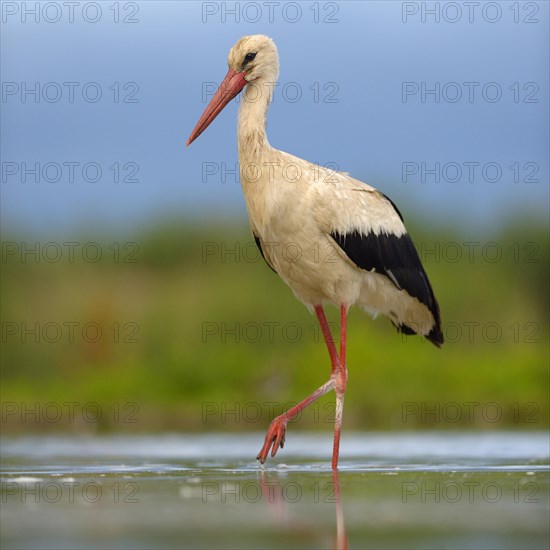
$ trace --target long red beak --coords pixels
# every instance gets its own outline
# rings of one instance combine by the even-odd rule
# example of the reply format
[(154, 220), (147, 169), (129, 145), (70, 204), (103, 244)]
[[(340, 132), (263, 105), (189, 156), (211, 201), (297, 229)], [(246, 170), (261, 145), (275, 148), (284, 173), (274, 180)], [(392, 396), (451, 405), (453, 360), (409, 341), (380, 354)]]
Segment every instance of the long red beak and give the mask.
[(223, 109), (244, 87), (247, 83), (244, 72), (238, 72), (230, 68), (221, 84), (193, 130), (186, 144), (188, 146), (200, 135), (201, 135), (216, 117)]

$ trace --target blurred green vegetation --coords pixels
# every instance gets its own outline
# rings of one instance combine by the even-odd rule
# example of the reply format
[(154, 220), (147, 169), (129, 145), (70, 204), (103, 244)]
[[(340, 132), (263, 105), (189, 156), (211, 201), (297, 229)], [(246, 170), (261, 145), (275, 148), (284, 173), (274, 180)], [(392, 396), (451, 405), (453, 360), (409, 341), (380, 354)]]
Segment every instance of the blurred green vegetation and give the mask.
[[(246, 227), (217, 224), (207, 228), (169, 223), (127, 238), (85, 237), (40, 244), (39, 258), (23, 250), (36, 246), (35, 240), (3, 236), (1, 294), (2, 332), (1, 380), (2, 430), (13, 432), (28, 430), (266, 430), (271, 416), (303, 398), (329, 378), (329, 359), (315, 319), (261, 259)], [(548, 277), (549, 253), (546, 227), (525, 227), (525, 221), (475, 243), (453, 231), (431, 230), (408, 223), (439, 301), (447, 343), (440, 350), (418, 337), (398, 335), (387, 319), (373, 320), (355, 308), (349, 318), (348, 353), (349, 382), (344, 417), (345, 429), (539, 429), (548, 427), (549, 350)], [(329, 429), (334, 399), (332, 392), (295, 424), (292, 429)], [(328, 307), (329, 318), (337, 327), (337, 309)], [(91, 409), (82, 412), (87, 404), (100, 409), (102, 418)]]

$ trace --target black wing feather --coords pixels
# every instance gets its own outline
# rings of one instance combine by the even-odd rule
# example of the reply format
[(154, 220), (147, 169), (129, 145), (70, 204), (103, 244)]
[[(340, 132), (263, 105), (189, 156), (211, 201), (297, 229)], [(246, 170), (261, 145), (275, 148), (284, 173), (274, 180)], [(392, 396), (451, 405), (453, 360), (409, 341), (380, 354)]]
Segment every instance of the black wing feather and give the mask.
[[(347, 255), (359, 268), (369, 271), (373, 270), (378, 273), (387, 276), (398, 289), (402, 289), (428, 307), (434, 318), (434, 327), (426, 337), (439, 347), (443, 342), (443, 337), (441, 332), (439, 308), (427, 276), (424, 270), (415, 247), (409, 235), (405, 233), (400, 236), (384, 233), (376, 234), (372, 232), (364, 234), (356, 230), (347, 234), (331, 233), (332, 237)], [(413, 328), (402, 325), (397, 328), (407, 334), (414, 333)]]
[(263, 251), (260, 238), (254, 233), (253, 232), (253, 236), (256, 244), (260, 252), (262, 257), (268, 266), (272, 271), (276, 273), (276, 271), (267, 260)]

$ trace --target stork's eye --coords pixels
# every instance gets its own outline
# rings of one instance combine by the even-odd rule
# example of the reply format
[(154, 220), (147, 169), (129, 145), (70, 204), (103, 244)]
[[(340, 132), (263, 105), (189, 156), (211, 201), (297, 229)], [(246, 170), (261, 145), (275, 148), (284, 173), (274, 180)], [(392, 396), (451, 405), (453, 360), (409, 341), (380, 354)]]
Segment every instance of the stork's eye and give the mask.
[(247, 53), (244, 59), (244, 62), (245, 64), (255, 59), (256, 55), (256, 53)]

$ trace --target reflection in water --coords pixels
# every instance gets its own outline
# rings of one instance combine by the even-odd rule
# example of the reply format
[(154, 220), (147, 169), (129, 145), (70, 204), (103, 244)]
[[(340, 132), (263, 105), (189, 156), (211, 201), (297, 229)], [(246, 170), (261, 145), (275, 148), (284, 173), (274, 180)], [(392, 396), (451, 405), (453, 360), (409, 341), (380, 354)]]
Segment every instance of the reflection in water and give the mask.
[(336, 524), (337, 528), (335, 544), (335, 548), (338, 550), (348, 550), (348, 540), (345, 527), (343, 505), (341, 497), (339, 477), (338, 470), (333, 470), (332, 472), (335, 494)]
[(292, 468), (281, 465), (261, 470), (249, 459), (256, 451), (257, 435), (213, 434), (202, 436), (109, 436), (82, 438), (63, 436), (1, 437), (0, 500), (0, 548), (7, 550), (25, 548), (290, 548), (404, 548), (549, 549), (549, 487), (548, 432), (479, 433), (349, 434), (346, 440), (346, 463), (339, 473), (332, 473), (324, 462), (326, 437), (303, 433), (293, 443)]
[[(287, 499), (283, 493), (284, 489), (282, 483), (278, 480), (268, 480), (266, 470), (262, 469), (260, 473), (259, 483), (263, 497), (276, 522), (280, 524), (287, 524), (289, 515)], [(341, 494), (339, 475), (338, 470), (332, 470), (332, 483), (328, 482), (322, 486), (322, 489), (327, 492), (323, 502), (333, 502), (335, 507), (336, 525), (336, 534), (334, 538), (333, 548), (336, 550), (348, 550), (348, 540), (345, 525), (343, 505)], [(319, 502), (320, 484), (316, 484), (314, 494), (314, 502)]]

